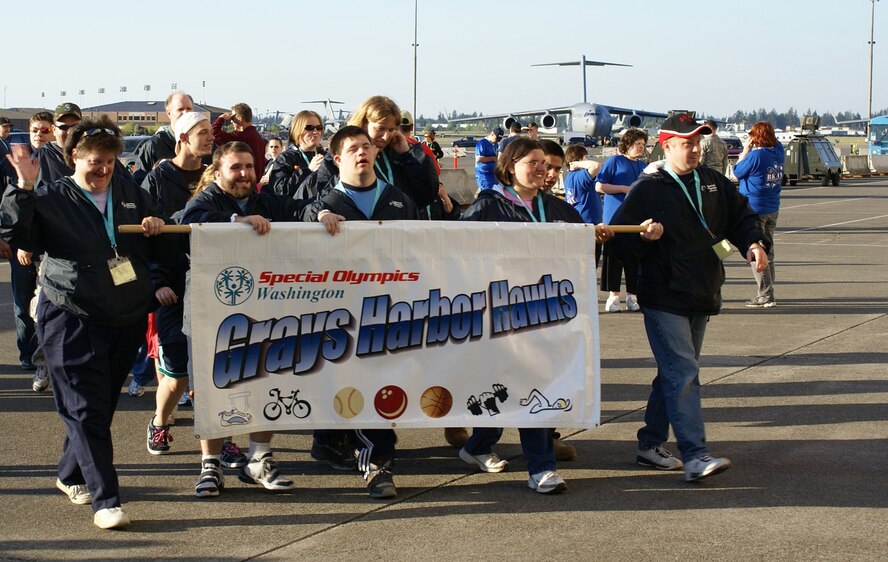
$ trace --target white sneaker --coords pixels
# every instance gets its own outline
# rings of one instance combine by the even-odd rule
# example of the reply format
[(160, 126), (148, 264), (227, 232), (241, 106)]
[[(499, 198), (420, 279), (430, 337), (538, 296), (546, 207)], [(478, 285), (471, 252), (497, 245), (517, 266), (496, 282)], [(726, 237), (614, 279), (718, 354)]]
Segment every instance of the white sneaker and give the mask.
[(536, 492), (544, 494), (555, 493), (559, 493), (564, 491), (568, 488), (565, 482), (555, 471), (545, 471), (530, 475), (528, 482), (528, 487)]
[(685, 474), (685, 481), (691, 482), (696, 481), (723, 471), (727, 469), (732, 465), (729, 459), (721, 457), (713, 457), (709, 455), (705, 455), (687, 462), (684, 466)]
[(627, 310), (631, 312), (636, 312), (640, 310), (640, 306), (635, 295), (631, 294), (627, 294), (626, 301), (625, 300)]
[(57, 479), (56, 484), (57, 489), (58, 489), (67, 495), (72, 503), (79, 505), (86, 505), (90, 504), (92, 500), (91, 495), (86, 485), (84, 484), (65, 485), (60, 479)]
[(605, 311), (609, 313), (615, 313), (621, 311), (620, 304), (620, 300), (619, 296), (609, 296), (606, 302)]
[(500, 458), (494, 453), (487, 454), (473, 455), (463, 448), (459, 452), (459, 457), (468, 464), (478, 466), (482, 472), (497, 473), (504, 471), (508, 466), (508, 461)]
[(642, 466), (664, 470), (677, 470), (683, 468), (683, 463), (672, 455), (669, 451), (662, 447), (658, 446), (653, 448), (644, 450), (640, 449), (637, 450), (636, 463)]
[(113, 507), (98, 510), (94, 516), (94, 524), (100, 528), (107, 529), (121, 528), (130, 524), (130, 519), (122, 507)]
[(48, 371), (46, 366), (37, 366), (36, 370), (33, 376), (32, 385), (32, 390), (35, 392), (43, 392), (49, 388), (50, 383), (48, 375)]

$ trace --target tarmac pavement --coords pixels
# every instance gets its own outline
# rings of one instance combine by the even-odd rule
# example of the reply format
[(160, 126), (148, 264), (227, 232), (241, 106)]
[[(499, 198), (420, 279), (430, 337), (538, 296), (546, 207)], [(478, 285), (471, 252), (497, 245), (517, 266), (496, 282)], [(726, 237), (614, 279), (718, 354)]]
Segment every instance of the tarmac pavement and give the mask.
[(684, 483), (680, 472), (650, 471), (634, 464), (635, 438), (655, 369), (639, 313), (601, 314), (602, 427), (564, 432), (566, 442), (578, 447), (578, 459), (558, 465), (570, 490), (553, 498), (530, 492), (516, 430), (507, 430), (497, 452), (512, 461), (508, 473), (475, 474), (444, 442), (442, 430), (399, 430), (399, 456), (394, 476), (400, 494), (393, 500), (371, 500), (358, 473), (336, 473), (309, 459), (310, 435), (302, 431), (277, 436), (274, 453), (284, 473), (293, 475), (298, 489), (276, 494), (239, 483), (234, 471), (226, 471), (226, 488), (219, 498), (197, 499), (192, 495), (199, 469), (199, 449), (184, 410), (173, 430), (173, 454), (155, 457), (145, 451), (145, 426), (154, 407), (153, 387), (140, 399), (122, 395), (114, 425), (115, 451), (126, 510), (135, 522), (125, 531), (103, 531), (93, 526), (91, 507), (73, 505), (53, 487), (63, 431), (50, 393), (32, 393), (30, 375), (18, 369), (7, 264), (0, 265), (0, 432), (5, 441), (0, 469), (0, 560), (468, 560), (671, 560), (680, 558), (882, 560), (888, 551), (888, 321), (888, 178), (843, 179), (841, 187), (806, 185), (785, 189), (778, 223), (776, 309), (750, 310), (743, 307), (754, 287), (749, 267), (736, 256), (729, 260), (723, 313), (711, 320), (703, 350), (703, 397), (708, 439), (713, 453), (732, 458), (732, 469), (695, 484)]

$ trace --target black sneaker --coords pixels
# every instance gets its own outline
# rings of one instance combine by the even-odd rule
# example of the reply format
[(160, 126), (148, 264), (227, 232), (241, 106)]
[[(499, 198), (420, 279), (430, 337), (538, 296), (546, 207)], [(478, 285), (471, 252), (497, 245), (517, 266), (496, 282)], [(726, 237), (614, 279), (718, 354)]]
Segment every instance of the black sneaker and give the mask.
[(396, 497), (397, 491), (393, 480), (392, 469), (395, 460), (389, 456), (385, 456), (372, 459), (369, 464), (369, 470), (364, 473), (364, 478), (367, 482), (368, 491), (371, 498), (375, 498), (382, 499)]
[(216, 497), (224, 487), (224, 477), (218, 460), (214, 459), (206, 459), (202, 461), (202, 470), (195, 488), (195, 496), (200, 498), (207, 497)]
[(230, 441), (224, 441), (221, 456), (221, 466), (228, 468), (239, 468), (246, 465), (248, 461), (247, 457), (242, 452), (240, 448), (234, 443)]
[(147, 448), (149, 453), (153, 455), (159, 455), (168, 454), (170, 450), (169, 443), (173, 441), (170, 431), (170, 426), (155, 426), (153, 422), (155, 417), (152, 415), (147, 428)]
[(327, 464), (335, 470), (346, 471), (353, 471), (357, 469), (357, 465), (354, 447), (347, 443), (339, 443), (332, 445), (323, 445), (314, 440), (310, 453), (311, 457), (315, 460)]
[(372, 498), (380, 499), (393, 498), (398, 494), (393, 480), (393, 476), (388, 464), (386, 464), (381, 467), (372, 466), (371, 470), (367, 476), (369, 496)]

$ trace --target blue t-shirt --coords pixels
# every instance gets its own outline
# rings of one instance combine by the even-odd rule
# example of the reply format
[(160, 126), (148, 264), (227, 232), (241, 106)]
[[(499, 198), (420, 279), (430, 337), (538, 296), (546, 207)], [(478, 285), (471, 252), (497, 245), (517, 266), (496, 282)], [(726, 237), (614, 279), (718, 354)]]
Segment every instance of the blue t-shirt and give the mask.
[[(614, 185), (629, 186), (634, 183), (647, 165), (644, 160), (632, 160), (621, 154), (616, 154), (605, 161), (598, 173), (597, 182)], [(603, 200), (603, 217), (604, 223), (609, 224), (617, 210), (625, 198), (625, 193), (605, 194)]]
[(595, 190), (596, 177), (591, 176), (587, 169), (578, 169), (568, 172), (564, 179), (565, 201), (570, 204), (578, 211), (585, 222), (591, 224), (598, 224), (602, 222), (602, 207), (601, 196)]
[[(493, 188), (497, 183), (494, 172), (496, 165), (496, 161), (490, 161), (488, 162), (476, 162), (475, 167), (475, 175), (478, 186), (483, 190)], [(497, 152), (496, 147), (486, 138), (477, 142), (475, 148), (475, 157), (497, 157)]]
[(374, 208), (382, 189), (381, 181), (377, 179), (375, 186), (367, 188), (359, 188), (346, 184), (340, 181), (334, 188), (345, 193), (355, 204), (358, 208), (368, 219), (372, 217)]
[(785, 156), (783, 146), (778, 142), (775, 147), (758, 147), (751, 150), (744, 159), (738, 162), (734, 168), (734, 174), (740, 181), (740, 192), (749, 199), (750, 207), (757, 213), (766, 214), (775, 212), (779, 210)]

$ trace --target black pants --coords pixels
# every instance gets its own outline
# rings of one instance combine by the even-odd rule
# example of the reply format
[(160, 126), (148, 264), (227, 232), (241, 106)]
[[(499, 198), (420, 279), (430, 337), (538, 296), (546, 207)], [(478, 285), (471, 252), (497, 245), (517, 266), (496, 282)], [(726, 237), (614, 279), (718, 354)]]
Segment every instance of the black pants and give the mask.
[(93, 511), (120, 506), (118, 478), (113, 462), (113, 449), (111, 425), (123, 384), (131, 367), (146, 330), (146, 319), (127, 326), (109, 326), (92, 323), (60, 308), (41, 295), (37, 311), (37, 334), (44, 351), (58, 412), (66, 428), (66, 435), (59, 464), (59, 479), (66, 485), (85, 484), (92, 495)]
[(627, 293), (633, 294), (637, 294), (637, 267), (635, 262), (624, 262), (618, 258), (611, 245), (604, 243), (601, 264), (601, 291), (620, 292), (622, 278), (625, 271), (626, 289)]

